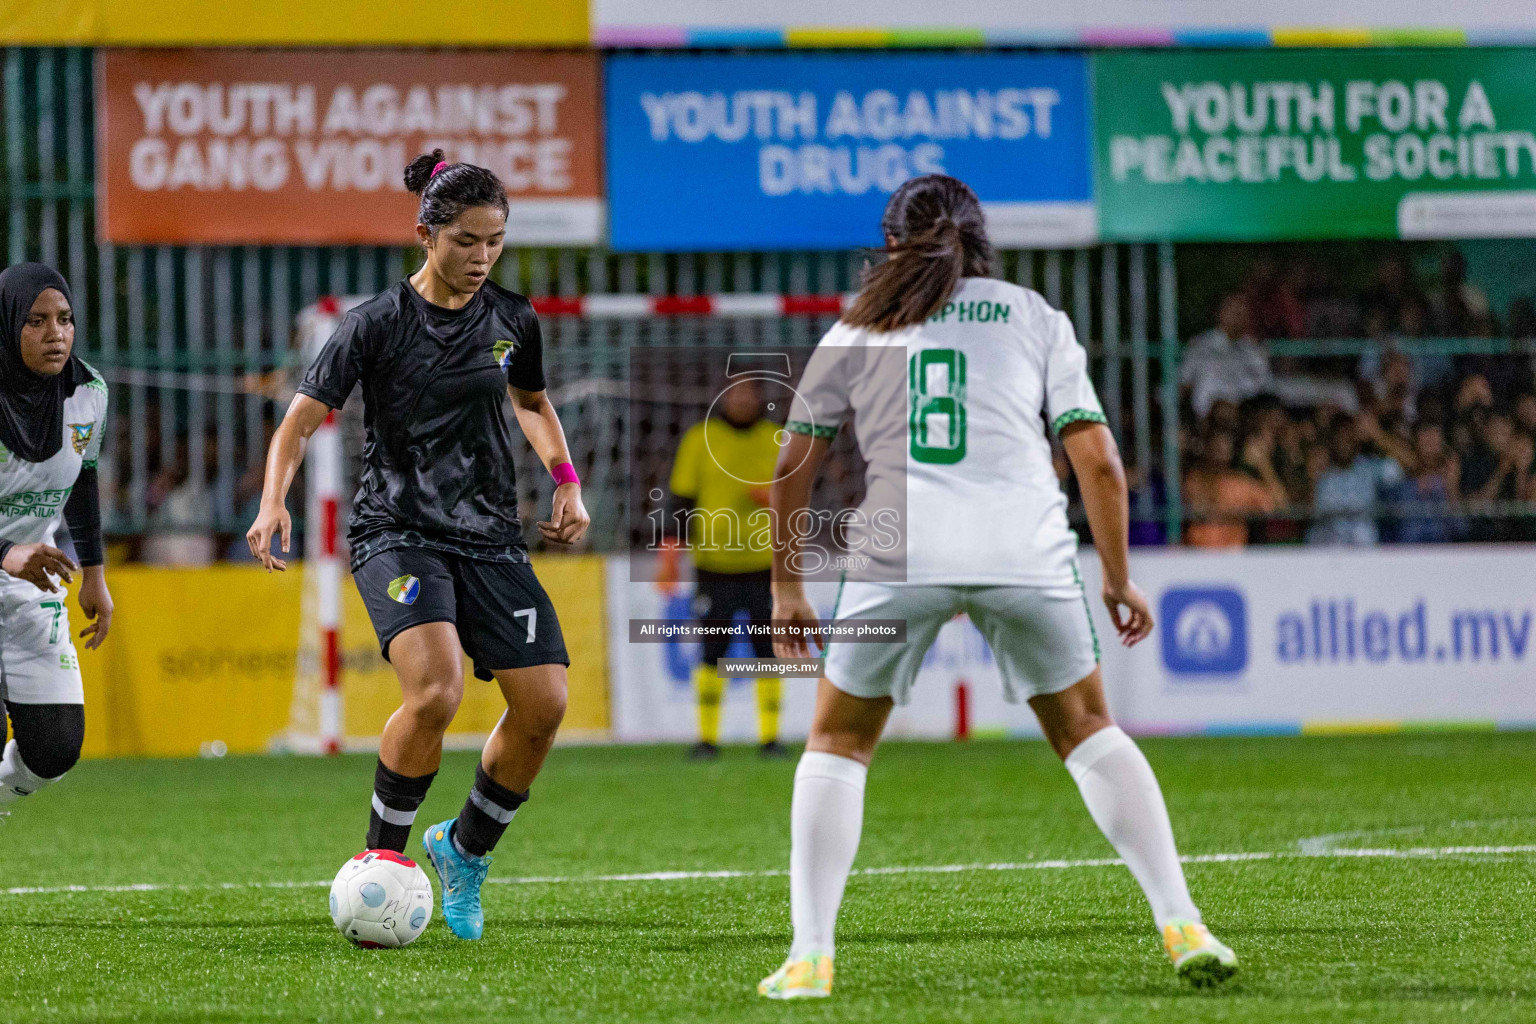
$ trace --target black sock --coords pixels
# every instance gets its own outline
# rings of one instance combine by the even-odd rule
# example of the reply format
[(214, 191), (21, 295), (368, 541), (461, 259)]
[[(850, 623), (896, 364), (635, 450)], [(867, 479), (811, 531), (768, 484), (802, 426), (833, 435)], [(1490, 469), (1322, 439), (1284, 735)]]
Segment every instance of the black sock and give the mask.
[(475, 857), (484, 856), (494, 848), (519, 808), (528, 798), (528, 793), (518, 794), (502, 786), (489, 776), (482, 765), (477, 765), (474, 785), (453, 829), (453, 841), (462, 854)]
[(388, 849), (404, 853), (417, 810), (427, 794), (436, 772), (420, 777), (407, 777), (388, 769), (381, 760), (377, 763), (366, 849)]

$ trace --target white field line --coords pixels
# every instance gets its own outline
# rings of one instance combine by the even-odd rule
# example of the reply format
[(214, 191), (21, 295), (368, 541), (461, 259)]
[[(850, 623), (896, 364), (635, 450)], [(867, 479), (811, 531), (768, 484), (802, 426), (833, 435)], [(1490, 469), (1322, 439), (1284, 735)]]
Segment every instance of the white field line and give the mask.
[[(1360, 849), (1331, 849), (1324, 851), (1265, 851), (1201, 854), (1180, 857), (1185, 864), (1221, 864), (1276, 860), (1356, 859), (1446, 859), (1473, 856), (1502, 856), (1536, 854), (1536, 845), (1506, 845)], [(207, 883), (147, 883), (108, 885), (23, 886), (0, 889), (0, 895), (19, 896), (77, 893), (113, 893), (321, 888), (329, 887), (330, 881), (267, 881)], [(490, 884), (517, 885), (575, 885), (597, 883), (629, 883), (785, 877), (787, 870), (758, 870), (667, 871), (579, 876), (528, 876), (487, 879)], [(854, 869), (854, 876), (876, 876), (981, 872), (1004, 872), (1119, 867), (1124, 863), (1116, 858), (1048, 859), (1035, 861), (875, 867)]]
[[(1391, 836), (1398, 837), (1424, 833), (1432, 826), (1427, 823), (1413, 825), (1334, 833), (1298, 839), (1295, 847), (1303, 853), (1318, 854), (1330, 852), (1348, 840), (1363, 841)], [(1437, 823), (1433, 827), (1459, 829), (1486, 828), (1513, 825), (1529, 826), (1535, 819), (1528, 817), (1508, 817), (1510, 818), (1465, 820)]]

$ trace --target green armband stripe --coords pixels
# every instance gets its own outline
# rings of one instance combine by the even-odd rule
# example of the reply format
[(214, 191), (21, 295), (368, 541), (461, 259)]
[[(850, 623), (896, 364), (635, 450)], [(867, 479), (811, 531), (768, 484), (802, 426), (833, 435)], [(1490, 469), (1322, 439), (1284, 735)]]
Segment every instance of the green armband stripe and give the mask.
[(808, 434), (815, 438), (831, 439), (837, 435), (839, 427), (833, 426), (819, 426), (801, 421), (790, 421), (785, 425), (785, 429), (793, 433)]
[(1080, 408), (1068, 411), (1057, 417), (1052, 424), (1052, 432), (1058, 434), (1068, 425), (1078, 422), (1087, 422), (1103, 424), (1107, 424), (1107, 418), (1100, 412)]

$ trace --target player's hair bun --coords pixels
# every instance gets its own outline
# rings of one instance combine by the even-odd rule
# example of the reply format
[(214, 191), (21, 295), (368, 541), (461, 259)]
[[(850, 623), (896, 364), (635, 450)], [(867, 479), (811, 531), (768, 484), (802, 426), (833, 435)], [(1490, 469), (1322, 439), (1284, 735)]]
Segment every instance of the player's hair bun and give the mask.
[(418, 156), (405, 169), (404, 182), (407, 189), (419, 197), (418, 222), (427, 227), (434, 236), (441, 227), (451, 223), (467, 209), (474, 207), (490, 207), (500, 211), (504, 221), (509, 208), (505, 188), (495, 174), (488, 169), (467, 163), (447, 163), (443, 149), (436, 149), (431, 153)]
[(422, 154), (411, 161), (404, 170), (404, 185), (410, 193), (420, 195), (432, 177), (434, 168), (446, 159), (443, 149), (435, 149), (429, 154)]

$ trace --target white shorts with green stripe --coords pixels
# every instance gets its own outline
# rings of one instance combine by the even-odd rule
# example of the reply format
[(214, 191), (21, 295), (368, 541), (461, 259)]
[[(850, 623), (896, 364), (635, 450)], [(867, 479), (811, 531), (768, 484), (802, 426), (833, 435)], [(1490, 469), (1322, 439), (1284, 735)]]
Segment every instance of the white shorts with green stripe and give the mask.
[(900, 619), (906, 622), (905, 643), (829, 643), (825, 656), (825, 676), (840, 690), (861, 698), (892, 697), (897, 704), (906, 704), (924, 656), (945, 623), (964, 611), (986, 640), (999, 667), (1006, 700), (1016, 703), (1035, 696), (1060, 692), (1089, 675), (1099, 662), (1099, 645), (1081, 583), (1057, 587), (924, 585), (846, 582), (840, 590), (832, 618), (837, 622), (861, 619)]
[(22, 704), (84, 704), (84, 696), (78, 654), (73, 642), (65, 592), (44, 592), (30, 582), (0, 573), (0, 700)]

